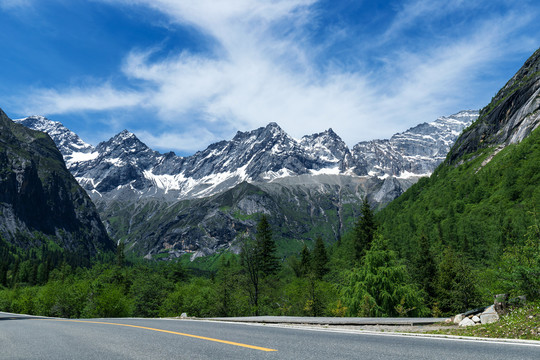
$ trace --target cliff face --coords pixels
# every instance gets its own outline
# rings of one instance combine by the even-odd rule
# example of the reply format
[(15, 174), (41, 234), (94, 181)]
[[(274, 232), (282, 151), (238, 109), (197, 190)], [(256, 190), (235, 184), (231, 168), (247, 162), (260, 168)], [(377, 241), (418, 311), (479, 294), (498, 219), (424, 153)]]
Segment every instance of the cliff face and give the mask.
[(51, 139), (47, 134), (32, 130), (11, 121), (0, 108), (0, 234), (4, 239), (21, 247), (39, 246), (44, 236), (50, 239), (66, 250), (81, 251), (90, 256), (101, 250), (112, 250), (115, 244), (110, 240), (91, 200), (66, 168), (62, 156)]
[(454, 163), (465, 155), (473, 153), (482, 148), (496, 146), (503, 148), (507, 145), (520, 142), (539, 126), (540, 122), (540, 48), (527, 60), (523, 66), (496, 95), (488, 106), (481, 110), (479, 119), (459, 137), (449, 154), (447, 159), (450, 163)]

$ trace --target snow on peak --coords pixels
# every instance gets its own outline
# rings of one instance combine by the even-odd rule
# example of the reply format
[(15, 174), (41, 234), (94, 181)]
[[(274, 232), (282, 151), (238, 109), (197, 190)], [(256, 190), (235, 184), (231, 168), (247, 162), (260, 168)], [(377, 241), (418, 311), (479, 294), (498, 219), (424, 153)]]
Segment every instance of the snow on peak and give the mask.
[(243, 181), (263, 181), (270, 182), (276, 179), (300, 175), (326, 175), (373, 176), (383, 179), (390, 177), (407, 178), (429, 174), (443, 159), (449, 148), (462, 129), (479, 116), (477, 111), (463, 111), (457, 114), (440, 118), (430, 123), (423, 123), (404, 132), (394, 135), (391, 139), (360, 142), (351, 150), (331, 128), (322, 132), (305, 136), (298, 140), (291, 137), (275, 122), (248, 132), (237, 132), (233, 139), (212, 144), (206, 149), (188, 157), (178, 157), (172, 153), (163, 155), (150, 149), (128, 130), (124, 130), (105, 142), (100, 143), (95, 149), (84, 142), (61, 124), (39, 116), (26, 118), (26, 125), (48, 132), (59, 147), (69, 167), (78, 179), (85, 179), (85, 188), (90, 192), (96, 190), (102, 194), (113, 189), (128, 189), (132, 187), (139, 192), (144, 191), (149, 194), (155, 194), (157, 190), (167, 193), (174, 193), (181, 197), (199, 197), (211, 195), (234, 186)]

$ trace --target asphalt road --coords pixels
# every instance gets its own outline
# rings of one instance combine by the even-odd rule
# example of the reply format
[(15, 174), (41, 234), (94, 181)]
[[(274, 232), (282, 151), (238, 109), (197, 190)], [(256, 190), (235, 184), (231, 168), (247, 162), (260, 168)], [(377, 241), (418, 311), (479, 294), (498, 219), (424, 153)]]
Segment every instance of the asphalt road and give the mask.
[(275, 326), (188, 320), (135, 319), (101, 319), (79, 320), (44, 319), (0, 313), (0, 359), (465, 359), (540, 359), (540, 345), (536, 345), (419, 337), (384, 334), (338, 332), (326, 330), (319, 331), (277, 327)]

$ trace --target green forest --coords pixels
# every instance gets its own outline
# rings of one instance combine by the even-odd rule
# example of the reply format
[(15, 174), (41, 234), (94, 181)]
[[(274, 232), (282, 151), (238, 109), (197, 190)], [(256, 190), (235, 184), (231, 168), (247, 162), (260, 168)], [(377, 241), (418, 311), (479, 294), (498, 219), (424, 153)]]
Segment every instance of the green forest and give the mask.
[(123, 244), (119, 245), (116, 253), (102, 253), (91, 259), (67, 252), (45, 238), (30, 251), (0, 240), (0, 311), (75, 318), (136, 316), (145, 317), (174, 317), (184, 313), (196, 317), (260, 315), (329, 316), (438, 316), (451, 315), (491, 303), (495, 294), (526, 295), (531, 301), (540, 298), (540, 192), (540, 133), (537, 129), (521, 143), (508, 146), (491, 158), (495, 149), (484, 149), (470, 155), (459, 165), (442, 163), (431, 177), (422, 179), (384, 209), (375, 214), (365, 198), (353, 231), (344, 234), (339, 241), (330, 245), (321, 236), (306, 244), (299, 254), (280, 258), (269, 220), (263, 215), (259, 216), (256, 234), (243, 235), (239, 255), (226, 251), (198, 261), (150, 261), (126, 257)]

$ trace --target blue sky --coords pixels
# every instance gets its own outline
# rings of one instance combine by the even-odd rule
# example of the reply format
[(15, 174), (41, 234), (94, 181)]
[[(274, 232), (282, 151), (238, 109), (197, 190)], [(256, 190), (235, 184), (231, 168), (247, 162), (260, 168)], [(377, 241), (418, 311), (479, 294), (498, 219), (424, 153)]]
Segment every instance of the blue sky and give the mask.
[(465, 109), (477, 109), (484, 106), (540, 45), (540, 5), (538, 1), (460, 0), (363, 1), (359, 0), (131, 0), (0, 0), (0, 106), (12, 119), (37, 114), (62, 122), (88, 142), (95, 144), (126, 128), (154, 149), (188, 155), (222, 139), (229, 139), (238, 131), (251, 130), (274, 121), (293, 137), (319, 132), (331, 127), (351, 146), (360, 141), (387, 137), (417, 124)]

